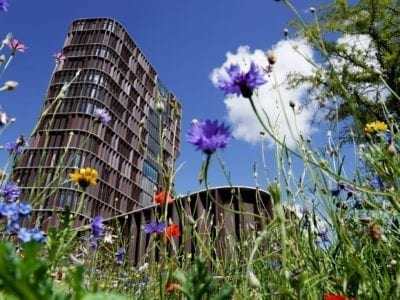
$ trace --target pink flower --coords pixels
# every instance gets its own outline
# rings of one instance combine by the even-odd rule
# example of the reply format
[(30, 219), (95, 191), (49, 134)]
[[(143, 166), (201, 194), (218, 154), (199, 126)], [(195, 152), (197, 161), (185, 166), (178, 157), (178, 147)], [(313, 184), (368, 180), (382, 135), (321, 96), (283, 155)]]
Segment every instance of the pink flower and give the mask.
[(13, 55), (17, 52), (25, 52), (25, 51), (27, 48), (23, 43), (14, 38), (13, 38), (9, 41), (8, 45), (10, 48), (12, 52), (11, 51), (11, 55)]
[(55, 59), (56, 64), (58, 64), (65, 60), (66, 59), (65, 55), (61, 52), (58, 52), (53, 54), (53, 58)]

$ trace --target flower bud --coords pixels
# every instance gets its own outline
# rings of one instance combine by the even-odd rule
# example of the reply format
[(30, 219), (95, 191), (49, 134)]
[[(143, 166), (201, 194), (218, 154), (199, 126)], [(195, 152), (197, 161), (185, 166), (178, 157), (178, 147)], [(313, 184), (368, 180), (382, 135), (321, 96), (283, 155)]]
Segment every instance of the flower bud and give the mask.
[(315, 12), (315, 8), (314, 7), (310, 7), (310, 10), (309, 8), (310, 13), (314, 14)]
[(4, 54), (0, 55), (0, 63), (3, 63), (6, 59)]
[(14, 81), (7, 81), (4, 85), (4, 86), (7, 90), (11, 90), (15, 89), (18, 85), (18, 82)]
[(283, 32), (285, 37), (289, 36), (288, 35), (288, 31), (289, 32), (287, 28), (285, 28)]
[(138, 272), (143, 272), (147, 270), (149, 266), (149, 265), (147, 262), (145, 263), (141, 266), (140, 266), (138, 270), (140, 271)]
[(255, 288), (260, 288), (261, 286), (259, 279), (258, 279), (252, 271), (248, 271), (248, 277), (250, 286), (254, 287)]
[(156, 111), (160, 114), (164, 112), (164, 105), (162, 101), (158, 100), (157, 99), (155, 107)]
[(275, 52), (271, 52), (271, 51), (267, 53), (267, 58), (270, 65), (272, 65), (276, 63), (277, 62), (277, 58), (275, 54), (273, 53)]

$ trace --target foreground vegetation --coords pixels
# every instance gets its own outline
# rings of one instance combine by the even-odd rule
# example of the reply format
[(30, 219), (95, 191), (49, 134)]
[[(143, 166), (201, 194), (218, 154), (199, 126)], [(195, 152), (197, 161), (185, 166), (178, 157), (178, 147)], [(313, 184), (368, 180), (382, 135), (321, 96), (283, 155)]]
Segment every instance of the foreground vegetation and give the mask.
[[(399, 146), (400, 134), (398, 129), (399, 69), (398, 17), (400, 9), (398, 2), (384, 0), (362, 1), (352, 6), (343, 1), (337, 1), (322, 10), (309, 8), (314, 19), (308, 24), (288, 1), (276, 1), (292, 10), (300, 17), (294, 24), (298, 31), (320, 54), (312, 75), (290, 74), (288, 83), (292, 89), (305, 82), (310, 83), (309, 95), (305, 105), (317, 102), (325, 116), (324, 122), (330, 130), (326, 147), (321, 151), (309, 140), (300, 135), (294, 147), (289, 148), (277, 135), (265, 111), (257, 105), (257, 89), (273, 78), (274, 68), (280, 58), (271, 53), (266, 54), (269, 65), (229, 65), (215, 84), (227, 95), (237, 95), (239, 101), (248, 101), (266, 134), (275, 139), (276, 177), (259, 179), (255, 168), (256, 181), (264, 182), (274, 204), (274, 219), (256, 215), (259, 225), (250, 224), (240, 240), (232, 235), (223, 240), (230, 254), (216, 259), (214, 252), (217, 237), (204, 240), (197, 232), (197, 223), (209, 220), (195, 220), (181, 212), (180, 224), (169, 224), (167, 205), (182, 205), (173, 198), (171, 170), (165, 170), (163, 192), (154, 196), (159, 208), (157, 218), (142, 227), (151, 240), (147, 253), (159, 252), (159, 258), (155, 264), (147, 254), (136, 267), (129, 264), (118, 225), (105, 224), (102, 216), (96, 216), (87, 226), (74, 228), (73, 223), (79, 212), (71, 212), (68, 206), (58, 211), (60, 226), (45, 233), (39, 229), (22, 226), (32, 213), (39, 209), (35, 204), (19, 200), (19, 186), (10, 177), (2, 176), (0, 212), (3, 222), (3, 240), (0, 244), (0, 289), (3, 296), (15, 299), (237, 299), (400, 299), (400, 235)], [(186, 139), (205, 155), (200, 178), (208, 190), (207, 172), (219, 150), (228, 147), (232, 135), (228, 126), (216, 121), (193, 122)], [(95, 184), (100, 174), (88, 165), (59, 180), (72, 180), (82, 191), (82, 204), (86, 188)], [(3, 73), (16, 53), (25, 51), (25, 46), (8, 34), (0, 49), (8, 54), (2, 57)], [(12, 159), (17, 159), (27, 144), (23, 136), (5, 146)], [(195, 257), (173, 241), (176, 236), (195, 239), (197, 247)], [(348, 172), (342, 148), (342, 143), (354, 145), (353, 155), (357, 163)], [(107, 125), (111, 118), (106, 109), (95, 111), (94, 121)], [(0, 112), (0, 121), (4, 129), (14, 122), (5, 112)], [(346, 46), (332, 39), (332, 33), (342, 37), (353, 37), (352, 42)], [(367, 50), (357, 47), (361, 35), (369, 37)], [(17, 82), (8, 81), (1, 90), (5, 92), (16, 88)], [(302, 162), (302, 170), (297, 178), (293, 161)], [(62, 53), (56, 53), (56, 63), (65, 58)], [(293, 112), (300, 108), (290, 102)], [(339, 133), (335, 139), (331, 132)]]

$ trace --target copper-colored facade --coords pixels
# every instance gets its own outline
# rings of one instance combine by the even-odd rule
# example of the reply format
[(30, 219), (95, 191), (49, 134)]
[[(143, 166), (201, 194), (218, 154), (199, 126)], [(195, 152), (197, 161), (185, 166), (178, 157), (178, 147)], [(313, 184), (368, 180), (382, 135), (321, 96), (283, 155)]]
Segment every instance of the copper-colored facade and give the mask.
[[(94, 216), (100, 215), (106, 219), (129, 212), (153, 206), (153, 193), (161, 186), (162, 180), (161, 168), (166, 167), (171, 171), (179, 154), (180, 138), (180, 104), (174, 95), (168, 91), (159, 79), (155, 70), (126, 31), (117, 21), (107, 18), (73, 20), (62, 50), (66, 60), (61, 60), (53, 72), (40, 118), (29, 141), (29, 145), (15, 165), (13, 176), (18, 181), (22, 191), (22, 198), (30, 201), (40, 208), (40, 218), (35, 222), (45, 229), (58, 223), (53, 211), (68, 205), (75, 211), (83, 191), (70, 180), (67, 175), (77, 168), (88, 167), (98, 170), (99, 178), (97, 185), (88, 187), (78, 224), (85, 224)], [(94, 113), (95, 108), (105, 108), (111, 115), (112, 120), (107, 126), (95, 120)], [(162, 132), (162, 149), (160, 145), (160, 132)]]
[[(185, 234), (174, 238), (175, 248), (184, 250), (186, 254), (195, 254), (201, 247), (198, 243), (198, 239), (194, 235), (194, 229), (205, 245), (210, 241), (213, 247), (208, 250), (215, 257), (226, 258), (229, 254), (228, 238), (239, 239), (250, 230), (261, 230), (273, 217), (273, 205), (269, 194), (265, 191), (257, 188), (241, 186), (232, 187), (220, 187), (199, 191), (186, 196), (178, 197), (172, 204), (168, 205), (167, 214), (169, 222), (179, 225)], [(133, 212), (132, 237), (134, 241), (130, 244), (134, 247), (129, 253), (130, 261), (134, 264), (141, 263), (146, 254), (153, 258), (157, 257), (156, 253), (148, 253), (150, 236), (143, 232), (143, 224), (158, 219), (165, 212), (159, 207)], [(188, 226), (192, 229), (187, 231)]]

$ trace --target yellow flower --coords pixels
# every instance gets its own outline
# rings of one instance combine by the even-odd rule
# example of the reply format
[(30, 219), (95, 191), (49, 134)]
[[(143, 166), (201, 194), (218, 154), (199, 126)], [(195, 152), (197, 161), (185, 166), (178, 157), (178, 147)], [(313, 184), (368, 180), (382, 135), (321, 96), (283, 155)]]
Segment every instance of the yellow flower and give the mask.
[(364, 130), (367, 133), (375, 133), (384, 131), (388, 130), (388, 126), (386, 123), (379, 121), (375, 121), (366, 124)]
[(69, 176), (75, 183), (77, 185), (83, 188), (87, 187), (91, 184), (95, 185), (97, 183), (98, 173), (96, 170), (88, 167), (86, 168), (82, 168), (74, 171), (74, 173), (70, 173)]

